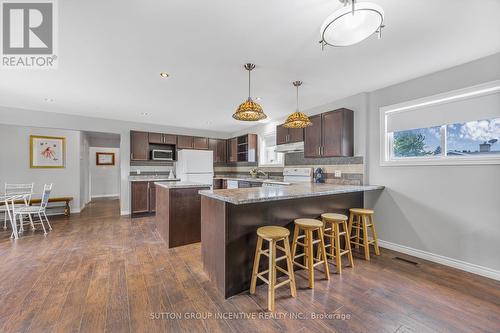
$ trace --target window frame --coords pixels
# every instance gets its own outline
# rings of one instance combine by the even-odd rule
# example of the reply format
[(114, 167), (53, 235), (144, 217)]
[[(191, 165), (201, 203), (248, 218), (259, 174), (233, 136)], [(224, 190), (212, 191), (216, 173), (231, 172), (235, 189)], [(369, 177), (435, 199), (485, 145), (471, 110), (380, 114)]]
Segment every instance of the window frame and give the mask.
[(266, 148), (270, 148), (265, 145), (265, 138), (268, 136), (276, 136), (276, 130), (273, 131), (275, 132), (271, 131), (261, 134), (261, 141), (259, 144), (259, 153), (258, 166), (261, 167), (284, 167), (284, 155), (281, 161), (281, 163), (269, 164), (270, 163), (262, 163), (265, 155), (266, 157), (266, 162), (267, 162)]
[(447, 124), (441, 124), (441, 145), (442, 151), (440, 156), (416, 157), (394, 158), (393, 149), (393, 132), (387, 133), (388, 114), (395, 112), (403, 112), (433, 105), (437, 105), (453, 101), (459, 101), (469, 98), (500, 92), (500, 80), (483, 84), (426, 97), (379, 108), (380, 134), (380, 166), (408, 166), (431, 165), (479, 165), (483, 164), (488, 165), (492, 165), (500, 164), (500, 156), (459, 156), (447, 157)]

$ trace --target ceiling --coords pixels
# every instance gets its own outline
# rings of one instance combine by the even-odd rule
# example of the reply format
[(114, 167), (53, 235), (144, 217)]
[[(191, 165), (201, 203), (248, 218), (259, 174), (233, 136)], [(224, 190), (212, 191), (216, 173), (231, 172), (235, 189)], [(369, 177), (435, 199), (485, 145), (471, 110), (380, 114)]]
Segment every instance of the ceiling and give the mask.
[[(0, 105), (37, 110), (184, 127), (233, 132), (255, 124), (235, 121), (230, 117), (238, 105), (245, 100), (247, 92), (247, 75), (241, 64), (251, 61), (258, 66), (253, 72), (253, 97), (261, 97), (260, 103), (271, 119), (282, 118), (295, 109), (295, 93), (291, 82), (298, 79), (304, 81), (301, 91), (301, 109), (307, 109), (358, 93), (373, 90), (492, 54), (500, 51), (500, 0), (407, 0), (403, 1), (371, 0), (383, 7), (386, 15), (384, 35), (380, 41), (374, 37), (348, 48), (326, 48), (323, 52), (319, 44), (319, 29), (324, 19), (341, 5), (337, 0), (171, 0), (167, 1), (149, 0), (124, 1), (120, 0), (59, 0), (59, 68), (54, 70), (5, 70), (0, 72)], [(164, 70), (172, 76), (163, 80), (158, 74)]]

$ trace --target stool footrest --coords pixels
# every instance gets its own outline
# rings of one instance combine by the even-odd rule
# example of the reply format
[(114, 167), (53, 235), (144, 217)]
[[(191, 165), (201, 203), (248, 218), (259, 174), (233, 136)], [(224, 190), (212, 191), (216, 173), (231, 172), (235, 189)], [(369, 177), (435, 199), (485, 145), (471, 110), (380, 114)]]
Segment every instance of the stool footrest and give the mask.
[(296, 255), (293, 259), (295, 259), (305, 256), (305, 253), (300, 254)]
[(294, 261), (293, 264), (298, 266), (304, 269), (307, 269), (307, 266), (304, 266), (304, 265)]
[(276, 269), (288, 276), (290, 276), (289, 272), (281, 267), (280, 266), (276, 266)]
[(287, 280), (285, 280), (275, 285), (274, 288), (276, 289), (282, 286), (291, 282), (290, 278), (289, 280), (288, 278)]

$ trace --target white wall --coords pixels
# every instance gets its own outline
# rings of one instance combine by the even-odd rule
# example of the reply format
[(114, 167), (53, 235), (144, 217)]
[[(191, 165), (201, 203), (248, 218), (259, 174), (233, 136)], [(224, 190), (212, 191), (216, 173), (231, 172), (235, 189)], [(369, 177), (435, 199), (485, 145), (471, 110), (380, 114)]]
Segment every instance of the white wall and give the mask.
[(379, 90), (370, 93), (368, 118), (369, 130), (368, 162), (369, 168), (368, 183), (384, 185), (388, 188), (379, 195), (366, 195), (368, 204), (375, 208), (378, 234), (380, 239), (389, 242), (388, 246), (404, 246), (415, 250), (425, 257), (430, 254), (433, 260), (442, 256), (441, 261), (500, 279), (500, 165), (421, 166), (380, 167), (379, 112), (380, 107), (500, 79), (500, 53), (489, 57)]
[[(39, 194), (33, 197), (40, 197), (44, 183), (53, 183), (52, 197), (65, 196), (71, 196), (75, 199), (71, 202), (71, 208), (73, 212), (80, 212), (80, 132), (64, 130), (19, 126), (9, 126), (0, 124), (0, 151), (2, 152), (0, 156), (0, 184), (2, 192), (4, 183), (35, 183), (34, 192)], [(66, 137), (66, 167), (59, 169), (30, 169), (30, 157), (29, 140), (30, 135)]]
[(83, 132), (80, 132), (80, 207), (81, 211), (90, 201), (89, 182), (89, 139), (87, 133)]
[[(91, 196), (92, 198), (101, 197), (115, 197), (120, 195), (120, 153), (119, 148), (112, 148), (90, 147), (89, 153), (90, 169), (90, 180)], [(96, 165), (96, 152), (102, 152), (115, 153), (115, 166), (100, 166)]]
[(192, 129), (185, 129), (176, 127), (162, 126), (153, 124), (137, 123), (72, 115), (29, 110), (0, 106), (0, 123), (4, 124), (13, 125), (36, 126), (40, 127), (65, 129), (85, 131), (111, 133), (120, 134), (121, 138), (120, 143), (121, 160), (120, 165), (121, 182), (120, 187), (120, 196), (121, 214), (130, 214), (130, 185), (128, 179), (130, 171), (130, 130), (138, 130), (169, 133), (175, 134), (194, 135), (221, 138), (228, 138), (227, 133), (223, 133), (206, 130)]

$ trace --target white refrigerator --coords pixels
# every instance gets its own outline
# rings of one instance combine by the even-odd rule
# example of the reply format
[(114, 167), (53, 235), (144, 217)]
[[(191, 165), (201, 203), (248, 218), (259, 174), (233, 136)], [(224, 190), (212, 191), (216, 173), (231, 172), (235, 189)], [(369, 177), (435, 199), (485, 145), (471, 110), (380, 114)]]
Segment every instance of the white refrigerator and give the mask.
[(213, 152), (206, 150), (178, 150), (178, 160), (176, 164), (176, 171), (177, 177), (182, 181), (189, 182), (193, 182), (212, 185), (213, 183)]

